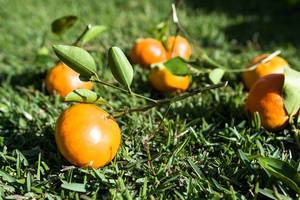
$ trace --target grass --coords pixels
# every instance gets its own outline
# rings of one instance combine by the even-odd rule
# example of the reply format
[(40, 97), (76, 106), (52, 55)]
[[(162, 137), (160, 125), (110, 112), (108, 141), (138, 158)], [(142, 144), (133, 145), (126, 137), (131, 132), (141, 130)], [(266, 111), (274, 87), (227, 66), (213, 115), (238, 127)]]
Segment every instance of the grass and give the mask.
[[(63, 43), (68, 44), (72, 43), (87, 23), (107, 25), (109, 30), (88, 47), (98, 50), (92, 53), (99, 67), (99, 72), (106, 80), (113, 81), (106, 67), (106, 52), (109, 47), (115, 45), (128, 51), (136, 38), (149, 35), (149, 30), (167, 17), (170, 11), (170, 1), (126, 1), (118, 0), (102, 2), (98, 1), (70, 0), (18, 1), (0, 0), (0, 82), (0, 199), (238, 199), (247, 199), (284, 198), (296, 199), (300, 197), (285, 183), (267, 174), (256, 161), (257, 156), (273, 157), (287, 162), (300, 171), (299, 153), (291, 127), (276, 133), (252, 126), (244, 110), (244, 101), (246, 93), (241, 82), (241, 74), (227, 74), (224, 79), (229, 81), (228, 87), (211, 91), (190, 99), (143, 113), (136, 113), (117, 119), (122, 129), (122, 145), (117, 156), (112, 163), (99, 170), (74, 168), (58, 153), (53, 136), (56, 118), (69, 104), (61, 103), (59, 97), (47, 95), (43, 82), (47, 70), (55, 63), (56, 59), (50, 45)], [(264, 13), (264, 4), (259, 7), (259, 0), (248, 8), (244, 0), (238, 5), (234, 0), (225, 5), (216, 1), (206, 1), (202, 4), (195, 1), (184, 1), (178, 12), (184, 28), (195, 39), (194, 46), (202, 46), (211, 58), (222, 64), (236, 69), (241, 68), (255, 55), (280, 49), (283, 55), (295, 69), (299, 68), (299, 38), (287, 30), (299, 31), (296, 25), (298, 13), (289, 11), (294, 8), (285, 3), (276, 3)], [(145, 104), (143, 100), (130, 97), (117, 91), (99, 86), (94, 89), (116, 108), (133, 107)], [(50, 25), (54, 19), (69, 14), (80, 16), (80, 22), (61, 38), (51, 34)], [(147, 72), (135, 67), (135, 75), (133, 90), (155, 98), (164, 98), (149, 87), (147, 80)], [(51, 54), (44, 56), (38, 55), (40, 47), (46, 47)], [(207, 81), (206, 76), (199, 79)], [(284, 14), (278, 15), (279, 10)]]

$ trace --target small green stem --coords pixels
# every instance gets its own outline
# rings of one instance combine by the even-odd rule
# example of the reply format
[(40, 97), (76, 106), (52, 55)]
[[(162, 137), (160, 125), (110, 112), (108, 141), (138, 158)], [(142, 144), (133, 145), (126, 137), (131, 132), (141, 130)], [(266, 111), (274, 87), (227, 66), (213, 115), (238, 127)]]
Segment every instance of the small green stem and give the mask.
[(155, 103), (158, 101), (156, 100), (145, 96), (132, 92), (130, 94), (137, 97), (142, 98), (148, 101)]
[(100, 83), (100, 84), (116, 89), (123, 92), (139, 98), (141, 98), (151, 102), (156, 103), (157, 101), (157, 100), (141, 95), (125, 89), (118, 87), (114, 85), (101, 80), (97, 78), (95, 79), (91, 79), (92, 82)]
[(293, 125), (292, 128), (292, 129), (294, 133), (295, 142), (296, 142), (298, 148), (300, 149), (300, 136), (299, 131), (296, 126), (297, 125)]
[(73, 46), (77, 46), (83, 37), (92, 26), (89, 24), (89, 26), (88, 24), (82, 33), (81, 33), (73, 44)]
[(210, 85), (206, 87), (200, 88), (202, 89), (192, 91), (176, 97), (162, 100), (158, 101), (158, 103), (162, 104), (170, 102), (172, 103), (183, 100), (183, 99), (194, 96), (205, 91), (212, 89), (214, 89), (222, 87), (226, 87), (228, 83), (229, 82), (225, 82), (223, 83), (216, 84), (214, 85)]

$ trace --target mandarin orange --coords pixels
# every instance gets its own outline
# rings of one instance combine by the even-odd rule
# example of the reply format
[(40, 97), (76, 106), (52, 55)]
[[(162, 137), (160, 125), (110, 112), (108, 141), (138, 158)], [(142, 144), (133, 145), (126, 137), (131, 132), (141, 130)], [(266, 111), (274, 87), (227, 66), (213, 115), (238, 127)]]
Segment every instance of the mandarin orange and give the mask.
[(60, 62), (49, 70), (46, 77), (45, 82), (46, 87), (49, 93), (53, 93), (55, 92), (59, 94), (59, 95), (63, 97), (65, 96), (72, 91), (78, 89), (83, 89), (81, 88), (88, 89), (92, 89), (92, 83), (90, 82), (85, 82), (80, 80), (79, 78), (79, 74), (72, 69), (67, 66), (63, 63)]
[(147, 67), (152, 64), (161, 62), (166, 61), (167, 57), (167, 54), (165, 49), (161, 42), (155, 39), (151, 38), (147, 38), (145, 39), (141, 39), (137, 40), (131, 51), (130, 56), (132, 62), (136, 64), (139, 64), (144, 67)]
[(179, 36), (172, 36), (167, 39), (167, 46), (168, 58), (172, 58), (178, 56), (179, 56), (187, 60), (189, 59), (192, 53), (192, 49), (190, 43), (184, 37), (177, 35)]
[(174, 75), (170, 72), (164, 67), (160, 68), (155, 68), (151, 69), (149, 77), (149, 80), (152, 86), (157, 90), (163, 92), (170, 92), (179, 91), (181, 92), (187, 90), (189, 86), (190, 82), (190, 78), (188, 75), (182, 76)]
[[(262, 77), (269, 74), (275, 74), (273, 73), (279, 74), (283, 74), (284, 70), (284, 68), (288, 66), (288, 63), (282, 58), (278, 56), (276, 56), (269, 61), (265, 63), (259, 64), (255, 69), (255, 70), (248, 71), (244, 71), (243, 74), (243, 80), (247, 88), (247, 89), (251, 89), (251, 88), (255, 83), (258, 80)], [(270, 55), (267, 54), (263, 54), (254, 58), (249, 66), (253, 66), (254, 65), (260, 61)]]
[(86, 167), (90, 166), (96, 168), (102, 167), (110, 162), (115, 156), (120, 145), (121, 139), (121, 134), (119, 126), (113, 118), (109, 116), (109, 114), (100, 108), (92, 104), (75, 104), (62, 113), (57, 121), (55, 132), (55, 137), (58, 148), (61, 153), (65, 158), (67, 160), (74, 165), (81, 167)]
[(287, 125), (289, 118), (284, 106), (284, 100), (282, 96), (282, 90), (284, 82), (284, 74), (270, 74), (259, 79), (254, 85), (251, 89), (248, 96), (246, 100), (246, 110), (251, 113), (258, 112), (260, 116), (261, 120), (262, 126), (268, 130), (274, 131), (279, 130), (283, 128)]

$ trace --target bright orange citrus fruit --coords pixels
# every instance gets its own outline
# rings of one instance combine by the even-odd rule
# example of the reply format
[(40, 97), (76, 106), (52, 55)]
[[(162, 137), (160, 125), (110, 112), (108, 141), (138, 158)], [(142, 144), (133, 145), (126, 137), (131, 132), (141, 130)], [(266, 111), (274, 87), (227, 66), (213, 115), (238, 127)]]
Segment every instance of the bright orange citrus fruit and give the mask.
[(110, 162), (115, 156), (120, 145), (121, 139), (121, 133), (118, 125), (113, 118), (109, 116), (109, 114), (100, 108), (92, 104), (75, 104), (63, 112), (60, 116), (56, 124), (55, 137), (58, 148), (62, 155), (72, 164), (81, 167), (85, 167), (90, 166), (96, 168), (102, 167)]
[(157, 90), (163, 92), (172, 92), (177, 91), (181, 92), (187, 90), (189, 86), (190, 82), (190, 78), (188, 75), (182, 76), (173, 75), (173, 74), (166, 69), (167, 68), (161, 67), (163, 68), (155, 68), (151, 69), (149, 77), (149, 80), (152, 86)]
[(167, 57), (167, 54), (165, 49), (161, 42), (155, 39), (151, 38), (147, 38), (145, 39), (141, 39), (137, 40), (131, 51), (130, 56), (133, 63), (139, 64), (143, 66), (143, 67), (147, 67), (152, 64), (161, 62), (166, 61)]
[(90, 82), (84, 82), (79, 79), (79, 74), (72, 69), (67, 66), (63, 63), (60, 62), (49, 70), (46, 77), (45, 82), (46, 87), (49, 93), (57, 92), (60, 96), (65, 96), (73, 90), (85, 88), (86, 89), (91, 89), (92, 87), (92, 83)]
[(259, 113), (261, 120), (262, 126), (268, 130), (273, 130), (275, 131), (283, 128), (288, 122), (288, 118), (289, 118), (284, 106), (284, 100), (282, 96), (282, 90), (284, 82), (284, 74), (270, 74), (259, 79), (254, 85), (251, 89), (249, 94), (246, 100), (246, 110), (252, 113), (257, 112)]
[[(284, 70), (284, 68), (288, 66), (288, 63), (282, 58), (278, 56), (276, 56), (269, 61), (265, 63), (258, 65), (256, 69), (251, 71), (247, 71), (243, 72), (243, 79), (246, 86), (249, 90), (254, 84), (254, 83), (262, 77), (269, 74), (283, 74)], [(249, 67), (254, 65), (260, 61), (270, 55), (267, 54), (263, 54), (254, 58), (249, 66)]]
[(167, 42), (167, 46), (168, 58), (172, 58), (178, 56), (179, 56), (187, 60), (189, 59), (192, 53), (192, 49), (190, 43), (184, 37), (177, 35), (179, 36), (172, 36), (168, 38)]

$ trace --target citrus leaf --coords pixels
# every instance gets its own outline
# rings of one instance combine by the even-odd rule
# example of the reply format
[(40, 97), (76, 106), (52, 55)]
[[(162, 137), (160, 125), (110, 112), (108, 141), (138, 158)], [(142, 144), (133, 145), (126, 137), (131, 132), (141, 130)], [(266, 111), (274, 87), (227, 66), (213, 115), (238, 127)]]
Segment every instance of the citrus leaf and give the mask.
[(77, 183), (64, 183), (60, 185), (62, 186), (61, 187), (68, 190), (79, 192), (86, 192), (86, 186), (85, 184)]
[(1, 170), (0, 171), (0, 177), (2, 177), (2, 179), (10, 183), (16, 182), (16, 179), (10, 175), (5, 172)]
[(300, 72), (297, 71), (289, 67), (286, 67), (284, 73), (285, 78), (283, 88), (283, 92), (284, 102), (285, 108), (289, 116), (293, 116), (299, 110), (300, 106)]
[(51, 25), (53, 33), (59, 35), (63, 34), (64, 32), (73, 26), (76, 21), (77, 21), (78, 17), (73, 15), (68, 15), (70, 16), (64, 16), (53, 21)]
[(105, 100), (96, 93), (90, 90), (86, 89), (78, 89), (69, 93), (64, 97), (64, 101), (67, 102), (72, 102), (89, 103), (95, 103), (108, 106), (109, 107), (111, 107)]
[(130, 63), (125, 55), (122, 50), (118, 47), (112, 47), (109, 49), (108, 56), (108, 64), (110, 68), (113, 75), (118, 82), (127, 87), (127, 88), (130, 92), (130, 86), (132, 82), (133, 78), (133, 69)]
[(85, 50), (75, 46), (59, 45), (53, 45), (53, 48), (56, 54), (60, 60), (75, 71), (79, 73), (81, 77), (88, 79), (92, 76), (96, 74), (96, 65), (94, 60), (92, 56), (86, 51)]
[(105, 26), (95, 25), (97, 26), (92, 26), (84, 35), (82, 39), (82, 45), (86, 44), (86, 43), (95, 38), (107, 29), (107, 27)]
[(285, 183), (299, 194), (300, 194), (300, 173), (296, 172), (298, 171), (288, 163), (275, 158), (260, 157), (262, 158), (258, 158), (258, 162), (265, 171), (266, 171), (276, 178)]
[(217, 69), (213, 69), (209, 74), (209, 79), (213, 82), (211, 83), (218, 84), (220, 82), (225, 72), (224, 70), (220, 68), (215, 68)]
[(163, 63), (163, 64), (173, 75), (184, 76), (188, 74), (189, 72), (188, 64), (187, 63), (183, 58), (179, 57), (175, 57)]

